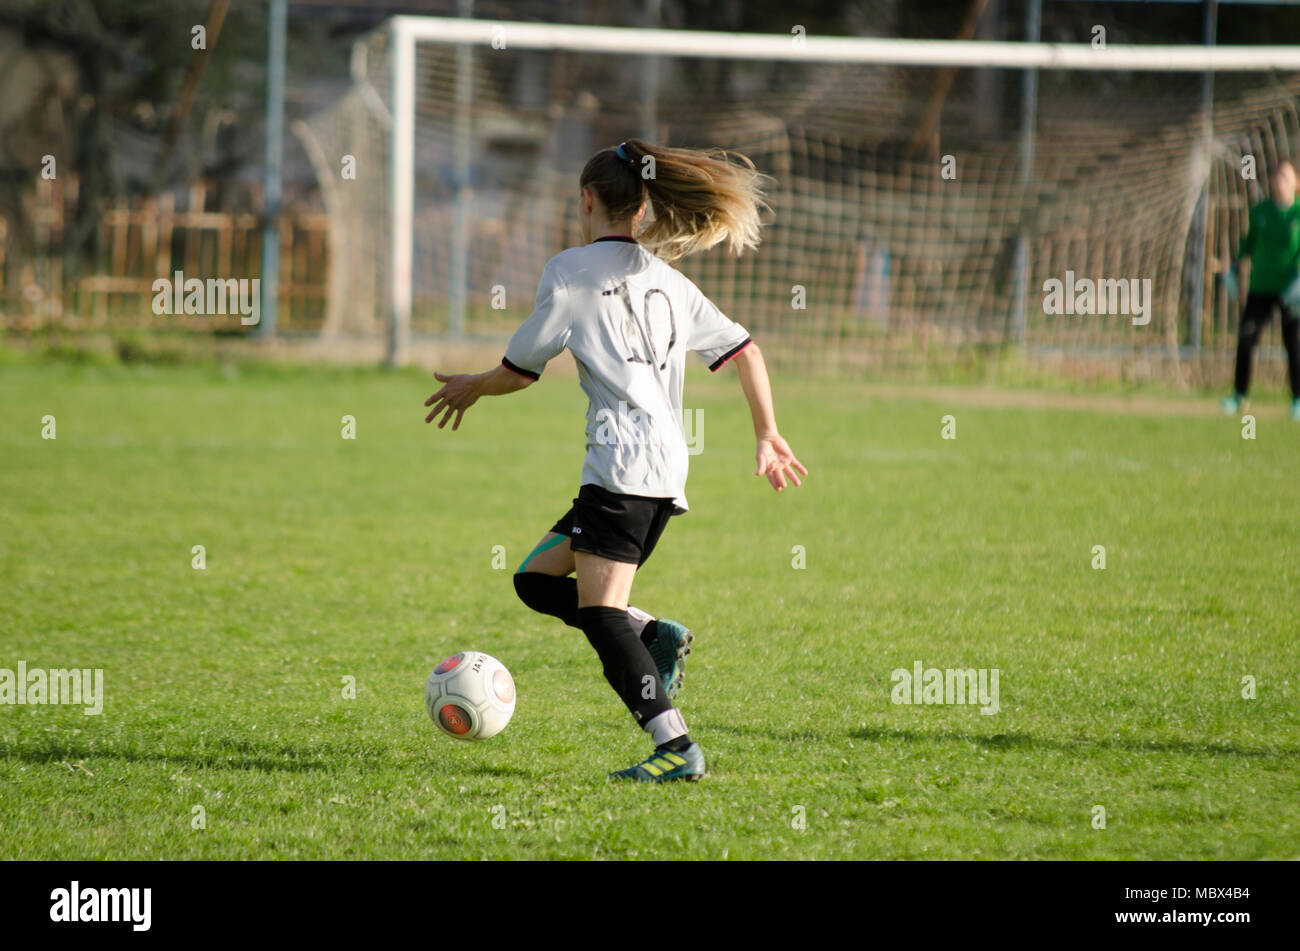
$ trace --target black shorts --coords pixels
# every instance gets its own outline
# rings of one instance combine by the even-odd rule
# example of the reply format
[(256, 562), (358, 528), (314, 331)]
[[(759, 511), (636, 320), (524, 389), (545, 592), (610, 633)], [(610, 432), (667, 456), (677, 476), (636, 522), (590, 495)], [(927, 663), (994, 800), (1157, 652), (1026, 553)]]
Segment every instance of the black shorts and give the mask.
[(569, 511), (556, 522), (550, 531), (569, 537), (572, 551), (594, 554), (615, 561), (640, 565), (649, 558), (675, 509), (673, 499), (648, 497), (615, 493), (595, 484), (583, 484)]

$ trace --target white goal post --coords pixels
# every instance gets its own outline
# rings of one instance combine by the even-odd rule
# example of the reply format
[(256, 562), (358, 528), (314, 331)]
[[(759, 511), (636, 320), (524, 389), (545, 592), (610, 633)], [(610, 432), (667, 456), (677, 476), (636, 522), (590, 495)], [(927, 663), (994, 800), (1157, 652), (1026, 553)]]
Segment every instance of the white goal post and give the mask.
[[(1224, 46), (1108, 45), (944, 40), (915, 40), (806, 36), (798, 26), (788, 35), (772, 35), (563, 25), (398, 15), (389, 22), (387, 38), (392, 119), (389, 162), (389, 361), (397, 365), (405, 361), (410, 338), (417, 103), (417, 43), (433, 43), (465, 49), (480, 46), (501, 49), (552, 50), (624, 56), (785, 61), (806, 63), (892, 65), (915, 67), (959, 67), (1173, 73), (1300, 71), (1300, 46)], [(463, 281), (465, 248), (453, 249), (452, 284)], [(468, 101), (461, 102), (464, 124), (470, 121)], [(449, 292), (454, 303), (458, 292), (453, 286)], [(467, 151), (457, 161), (467, 161)]]

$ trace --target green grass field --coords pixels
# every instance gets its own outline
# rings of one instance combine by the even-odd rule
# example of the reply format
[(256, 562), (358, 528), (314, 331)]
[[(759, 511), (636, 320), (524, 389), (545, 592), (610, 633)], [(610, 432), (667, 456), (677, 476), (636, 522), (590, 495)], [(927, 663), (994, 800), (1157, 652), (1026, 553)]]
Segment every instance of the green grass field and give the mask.
[[(607, 785), (603, 775), (649, 752), (580, 633), (526, 610), (514, 597), (509, 574), (577, 492), (585, 402), (573, 378), (556, 373), (522, 394), (480, 402), (457, 434), (423, 425), (422, 400), (436, 387), (424, 374), (316, 369), (105, 367), (23, 363), (0, 367), (0, 667), (103, 668), (106, 699), (100, 717), (71, 706), (0, 705), (0, 858), (1300, 858), (1300, 427), (1261, 411), (1255, 441), (1203, 399), (1203, 416), (990, 407), (775, 378), (781, 428), (812, 472), (802, 489), (776, 494), (754, 475), (747, 410), (732, 372), (688, 381), (686, 406), (704, 411), (703, 453), (692, 458), (691, 514), (674, 521), (634, 589), (634, 604), (684, 620), (698, 632), (680, 705), (712, 771), (698, 786)], [(520, 696), (512, 726), (491, 741), (463, 745), (437, 734), (422, 705), (424, 678), (442, 656), (471, 647), (498, 655), (514, 672)], [(892, 670), (925, 667), (998, 669), (1001, 707), (892, 704)], [(956, 416), (957, 440), (940, 439), (942, 415)], [(355, 416), (357, 439), (341, 439), (342, 416)], [(190, 567), (194, 545), (206, 547), (206, 571)], [(44, 415), (56, 417), (57, 439), (41, 439)], [(1106, 569), (1092, 568), (1094, 545), (1105, 545)], [(1242, 698), (1244, 677), (1255, 678), (1257, 699)]]

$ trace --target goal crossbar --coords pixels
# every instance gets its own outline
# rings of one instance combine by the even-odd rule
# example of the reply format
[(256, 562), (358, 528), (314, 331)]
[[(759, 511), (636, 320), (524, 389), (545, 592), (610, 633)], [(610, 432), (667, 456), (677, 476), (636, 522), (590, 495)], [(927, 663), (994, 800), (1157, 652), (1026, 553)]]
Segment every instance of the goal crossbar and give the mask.
[(806, 36), (526, 23), (438, 17), (396, 16), (390, 22), (397, 37), (457, 44), (482, 45), (504, 42), (507, 48), (546, 49), (618, 54), (897, 65), (1118, 71), (1122, 70), (1176, 72), (1300, 70), (1300, 45), (1283, 46), (1113, 45), (1097, 48), (1089, 44)]

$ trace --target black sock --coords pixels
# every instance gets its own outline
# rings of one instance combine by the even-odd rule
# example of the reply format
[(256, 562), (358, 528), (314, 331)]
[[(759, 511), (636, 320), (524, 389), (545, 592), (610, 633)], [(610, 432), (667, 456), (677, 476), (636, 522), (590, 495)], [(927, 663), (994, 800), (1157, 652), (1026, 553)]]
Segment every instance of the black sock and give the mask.
[(535, 572), (520, 572), (513, 576), (515, 589), (520, 599), (532, 610), (556, 617), (571, 627), (583, 629), (578, 617), (577, 581), (573, 578), (553, 576)]
[(578, 608), (577, 613), (582, 629), (600, 658), (606, 679), (618, 694), (641, 727), (660, 714), (672, 709), (672, 705), (663, 692), (657, 667), (647, 648), (636, 635), (625, 610), (602, 606)]
[(680, 753), (692, 744), (692, 741), (687, 733), (656, 747), (656, 751), (663, 751)]
[(653, 642), (657, 636), (657, 620), (651, 619), (644, 627), (640, 635), (641, 642), (648, 648)]

